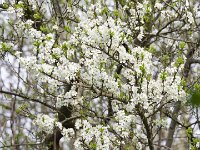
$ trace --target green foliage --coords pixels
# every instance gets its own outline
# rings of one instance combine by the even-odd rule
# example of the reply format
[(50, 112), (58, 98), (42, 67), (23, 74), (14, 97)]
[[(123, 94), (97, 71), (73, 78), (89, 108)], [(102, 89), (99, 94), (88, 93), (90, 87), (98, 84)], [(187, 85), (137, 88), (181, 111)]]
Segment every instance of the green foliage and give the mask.
[(151, 45), (149, 48), (149, 52), (154, 53), (156, 52), (156, 48), (155, 47)]
[(28, 110), (28, 104), (26, 103), (22, 105), (17, 109), (16, 110), (16, 114), (21, 115), (27, 116), (28, 117), (32, 119), (35, 119), (35, 115), (31, 114)]
[(141, 59), (144, 60), (144, 55), (145, 54), (141, 53)]
[(27, 109), (28, 105), (26, 103), (22, 105), (17, 109), (16, 108), (16, 113), (19, 114), (26, 109)]
[(186, 87), (187, 83), (186, 80), (182, 79), (181, 78), (181, 82), (180, 85), (184, 87)]
[(102, 134), (104, 130), (103, 128), (102, 128), (99, 129)]
[(163, 65), (166, 66), (169, 62), (170, 58), (169, 55), (165, 54), (167, 55), (163, 55), (161, 59)]
[(198, 138), (193, 137), (193, 132), (192, 128), (188, 128), (186, 129), (186, 133), (190, 146), (190, 150), (198, 150), (197, 142), (198, 144), (200, 141), (200, 139)]
[(197, 83), (195, 84), (193, 89), (189, 91), (190, 95), (189, 99), (189, 103), (190, 103), (194, 106), (195, 106), (199, 107), (200, 105), (200, 84)]
[(114, 36), (114, 32), (110, 30), (109, 33), (112, 38)]
[(96, 150), (97, 146), (97, 143), (93, 142), (90, 142), (89, 146), (91, 150)]
[(34, 19), (38, 20), (42, 19), (43, 16), (38, 12), (35, 12), (34, 16), (33, 14)]
[(121, 35), (121, 39), (124, 40), (126, 36), (125, 35), (123, 32)]
[(121, 88), (122, 86), (122, 85), (120, 81), (118, 81), (118, 87)]
[(187, 130), (186, 128), (186, 134), (188, 138), (191, 138), (192, 130), (192, 128), (188, 128)]
[(3, 42), (1, 45), (1, 50), (4, 52), (12, 52), (12, 46), (10, 46), (7, 44)]
[(152, 74), (147, 74), (146, 77), (147, 81), (150, 81), (152, 76)]
[(14, 8), (18, 9), (19, 8), (25, 8), (25, 7), (24, 3), (18, 3), (14, 5)]
[(72, 32), (69, 26), (65, 26), (64, 29), (66, 31), (69, 33), (71, 33)]
[(68, 0), (68, 7), (72, 7), (73, 1), (72, 0)]
[(62, 50), (66, 50), (68, 48), (66, 43), (62, 44), (62, 48), (61, 46)]
[(142, 73), (142, 75), (145, 75), (146, 73), (145, 65), (143, 63), (140, 67), (140, 69)]
[(161, 71), (160, 77), (163, 82), (167, 77), (168, 76), (167, 72), (163, 71), (162, 73)]
[(101, 12), (101, 15), (108, 14), (109, 10), (108, 11), (108, 7), (104, 7)]
[(40, 31), (42, 31), (44, 33), (48, 33), (50, 31), (46, 25), (41, 25), (40, 27)]
[(124, 93), (122, 92), (120, 92), (119, 97), (121, 99), (125, 98), (124, 97)]
[(85, 0), (86, 5), (89, 5), (89, 1), (87, 0)]
[(118, 18), (118, 17), (121, 18), (122, 16), (121, 12), (119, 10), (115, 9), (113, 12), (114, 16)]
[(41, 43), (37, 40), (38, 41), (36, 41), (32, 44), (36, 47), (39, 47)]
[(117, 73), (115, 71), (114, 76), (114, 78), (119, 79), (121, 79), (121, 76)]
[(147, 14), (145, 14), (143, 18), (146, 23), (149, 23), (151, 20), (150, 21), (151, 17), (151, 16), (148, 12)]
[(173, 7), (177, 7), (177, 3), (175, 2), (174, 2), (169, 6)]
[(146, 50), (154, 55), (157, 55), (158, 53), (156, 49), (153, 45), (150, 45), (150, 47), (146, 49)]
[(60, 57), (60, 55), (55, 53), (52, 53), (51, 55), (53, 59), (58, 60)]
[(3, 8), (4, 9), (8, 9), (9, 8), (9, 4), (7, 3), (3, 3), (2, 9)]
[(179, 68), (178, 67), (182, 64), (184, 64), (184, 60), (183, 57), (178, 57), (176, 60), (175, 65), (174, 63), (175, 67)]
[(105, 66), (105, 62), (100, 62), (100, 69), (101, 71), (104, 67)]
[(119, 2), (122, 6), (126, 5), (126, 0), (118, 0)]
[(1, 44), (0, 53), (3, 58), (4, 58), (4, 57), (6, 53), (10, 53), (11, 55), (15, 55), (16, 51), (13, 50), (11, 45), (10, 45), (6, 43), (2, 42)]
[(46, 39), (48, 41), (50, 41), (52, 38), (53, 37), (47, 36)]
[(179, 48), (182, 49), (185, 47), (186, 43), (184, 42), (180, 42), (179, 44)]

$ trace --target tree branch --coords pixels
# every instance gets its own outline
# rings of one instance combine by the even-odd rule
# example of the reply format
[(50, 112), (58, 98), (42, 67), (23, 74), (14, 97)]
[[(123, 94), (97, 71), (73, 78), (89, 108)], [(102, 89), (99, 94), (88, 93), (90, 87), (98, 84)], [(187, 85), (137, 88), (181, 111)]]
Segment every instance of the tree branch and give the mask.
[(6, 94), (19, 97), (25, 99), (30, 100), (30, 101), (39, 103), (53, 110), (57, 111), (56, 107), (50, 105), (37, 99), (30, 98), (26, 96), (11, 92), (7, 91), (0, 90), (0, 93)]

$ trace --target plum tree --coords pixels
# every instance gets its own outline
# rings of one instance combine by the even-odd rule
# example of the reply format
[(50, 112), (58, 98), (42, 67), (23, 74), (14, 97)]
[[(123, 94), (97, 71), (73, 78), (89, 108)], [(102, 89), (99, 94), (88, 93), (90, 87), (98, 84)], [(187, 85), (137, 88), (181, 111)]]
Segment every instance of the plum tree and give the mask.
[[(182, 149), (198, 149), (199, 138), (196, 133), (200, 127), (198, 106), (200, 73), (199, 68), (200, 61), (199, 57), (200, 37), (199, 31), (200, 21), (200, 3), (194, 0), (190, 1), (186, 0), (113, 0), (86, 0), (64, 1), (54, 0), (50, 1), (22, 0), (20, 1), (10, 1), (1, 5), (6, 13), (3, 17), (0, 46), (3, 62), (9, 62), (10, 57), (14, 59), (16, 63), (8, 63), (14, 67), (18, 63), (18, 70), (14, 72), (18, 80), (14, 87), (7, 88), (3, 83), (1, 87), (2, 98), (13, 100), (12, 108), (7, 110), (12, 114), (11, 129), (11, 141), (10, 145), (3, 142), (2, 148), (11, 147), (29, 149), (27, 148), (68, 149), (63, 147), (61, 141), (67, 142), (70, 149), (100, 149), (104, 150), (113, 149), (148, 149), (152, 150), (165, 148), (169, 149), (182, 146)], [(25, 116), (33, 121), (34, 137), (28, 137), (27, 132), (23, 132), (22, 136), (16, 140), (20, 132), (14, 131), (15, 118)], [(175, 135), (184, 136), (180, 141)], [(23, 144), (25, 136), (28, 140)]]

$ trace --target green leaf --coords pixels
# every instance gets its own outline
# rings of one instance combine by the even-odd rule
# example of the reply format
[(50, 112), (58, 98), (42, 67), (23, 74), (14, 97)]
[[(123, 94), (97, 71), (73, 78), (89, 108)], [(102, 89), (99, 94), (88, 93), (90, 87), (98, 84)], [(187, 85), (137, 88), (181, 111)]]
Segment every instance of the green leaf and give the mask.
[(187, 129), (186, 130), (187, 137), (189, 137), (189, 139), (192, 133), (192, 128), (189, 128)]
[(114, 36), (114, 32), (110, 30), (109, 33), (112, 38)]
[(146, 23), (147, 23), (151, 20), (150, 19), (148, 15), (144, 15), (143, 18)]
[(69, 26), (65, 26), (64, 29), (66, 31), (69, 33), (71, 33), (72, 32)]
[(189, 92), (191, 93), (190, 96), (189, 102), (194, 106), (195, 106), (199, 107), (200, 105), (200, 84), (195, 84), (194, 87), (194, 89)]
[(185, 47), (186, 43), (184, 42), (180, 42), (179, 44), (179, 48), (182, 49)]
[(113, 11), (114, 16), (117, 17), (122, 18), (122, 15), (120, 11), (116, 9)]
[(121, 76), (117, 73), (115, 71), (114, 76), (114, 78), (117, 79), (121, 79)]
[(120, 92), (119, 97), (120, 98), (122, 99), (124, 97), (124, 93), (122, 92)]
[(33, 15), (34, 19), (38, 20), (42, 18), (42, 15), (38, 12), (37, 12)]
[(142, 73), (142, 75), (146, 74), (145, 65), (143, 63), (140, 67), (140, 69)]
[(42, 116), (42, 122), (46, 121), (45, 120), (44, 116), (43, 118)]
[(104, 67), (105, 66), (105, 62), (100, 62), (100, 69), (101, 71)]
[(3, 3), (2, 9), (3, 8), (4, 9), (8, 9), (9, 8), (9, 4), (7, 3)]
[(16, 110), (16, 113), (19, 114), (28, 107), (27, 103), (26, 103), (22, 105)]
[(144, 55), (145, 54), (141, 53), (141, 60), (144, 60)]
[(40, 46), (40, 42), (37, 40), (32, 44), (36, 47), (39, 47)]
[(68, 0), (68, 7), (72, 7), (72, 0)]
[(102, 134), (104, 130), (105, 129), (101, 128), (99, 130)]
[(170, 59), (169, 55), (163, 55), (163, 58), (162, 56), (161, 60), (163, 64), (163, 65), (167, 65), (168, 64)]
[(123, 32), (121, 35), (121, 39), (124, 40), (126, 36), (125, 35)]
[(50, 55), (53, 57), (51, 58), (58, 60), (60, 58), (59, 54), (54, 53)]
[(120, 81), (118, 81), (118, 87), (121, 88), (122, 86)]
[(89, 147), (93, 150), (95, 150), (97, 147), (97, 143), (93, 142), (90, 142)]
[(147, 74), (146, 77), (147, 81), (150, 81), (152, 76), (152, 74)]
[(40, 31), (45, 32), (43, 33), (48, 33), (49, 30), (48, 29), (45, 25), (41, 25), (43, 26), (40, 26)]
[(50, 41), (52, 38), (53, 37), (47, 36), (46, 39), (48, 41)]
[(126, 0), (119, 0), (119, 2), (122, 6), (126, 5)]
[(155, 54), (157, 51), (155, 47), (151, 45), (148, 50), (150, 53)]
[(11, 52), (11, 50), (12, 46), (7, 46), (9, 45), (3, 42), (1, 45), (1, 47), (2, 51), (7, 52)]
[(186, 80), (182, 79), (181, 80), (180, 85), (184, 87), (188, 84), (187, 83)]
[(174, 65), (176, 66), (174, 67), (178, 67), (182, 64), (184, 64), (184, 60), (183, 57), (178, 57)]
[(101, 15), (106, 14), (107, 14), (109, 10), (108, 11), (108, 7), (104, 7), (101, 12)]
[(67, 44), (65, 42), (62, 46), (63, 51), (64, 50), (67, 49)]
[(16, 9), (21, 8), (25, 8), (24, 4), (22, 3), (17, 3), (19, 4), (14, 4), (14, 8)]
[(167, 77), (168, 76), (167, 72), (163, 71), (162, 73), (161, 71), (160, 77), (163, 82)]
[(86, 5), (89, 5), (89, 1), (87, 0), (85, 0)]

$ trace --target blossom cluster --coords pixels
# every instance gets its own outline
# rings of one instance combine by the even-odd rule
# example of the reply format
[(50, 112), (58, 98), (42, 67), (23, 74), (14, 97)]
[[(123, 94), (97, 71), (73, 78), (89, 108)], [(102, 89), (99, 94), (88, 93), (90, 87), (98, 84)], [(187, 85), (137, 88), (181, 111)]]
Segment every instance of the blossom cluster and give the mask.
[[(26, 20), (20, 19), (14, 23), (14, 27), (21, 31), (21, 34), (29, 40), (32, 53), (24, 56), (16, 55), (19, 61), (27, 71), (32, 73), (38, 84), (41, 95), (37, 96), (44, 101), (43, 94), (49, 94), (48, 103), (52, 103), (58, 109), (64, 106), (73, 106), (73, 108), (81, 118), (76, 120), (75, 126), (76, 130), (71, 128), (67, 129), (56, 118), (52, 118), (47, 115), (38, 115), (34, 122), (44, 131), (49, 134), (54, 132), (55, 126), (59, 129), (67, 141), (76, 134), (75, 148), (80, 150), (86, 148), (107, 150), (112, 148), (116, 149), (131, 142), (139, 149), (142, 149), (142, 141), (148, 142), (147, 128), (148, 122), (153, 120), (155, 127), (162, 126), (167, 126), (165, 120), (157, 120), (156, 116), (163, 107), (178, 102), (185, 104), (187, 95), (184, 85), (183, 71), (186, 60), (186, 51), (189, 46), (184, 42), (176, 41), (172, 38), (176, 36), (171, 29), (173, 27), (182, 31), (195, 27), (194, 16), (200, 14), (195, 4), (195, 12), (191, 12), (188, 7), (181, 8), (187, 12), (182, 16), (174, 12), (177, 9), (166, 9), (166, 3), (157, 1), (153, 7), (150, 1), (144, 0), (144, 3), (131, 3), (123, 6), (122, 16), (126, 11), (130, 15), (128, 18), (115, 15), (113, 10), (110, 10), (99, 3), (89, 6), (87, 12), (83, 11), (80, 16), (79, 22), (74, 27), (66, 26), (67, 38), (58, 38), (59, 24), (55, 23), (50, 24), (52, 29), (48, 34), (34, 27), (34, 21), (30, 19)], [(15, 9), (11, 6), (8, 11), (16, 14), (17, 18), (23, 18), (23, 7)], [(34, 1), (30, 0), (31, 7), (36, 11), (37, 7)], [(168, 32), (172, 32), (169, 39), (165, 40), (165, 36)], [(176, 1), (172, 7), (179, 6), (181, 2)], [(165, 30), (159, 23), (167, 24)], [(169, 20), (173, 20), (169, 27), (167, 23)], [(176, 55), (175, 49), (180, 50)], [(195, 35), (191, 35), (195, 42)], [(24, 5), (21, 1), (18, 5)], [(71, 10), (71, 16), (75, 16)], [(151, 18), (158, 18), (152, 21)]]
[(60, 130), (61, 132), (61, 133), (65, 139), (67, 141), (74, 136), (74, 130), (71, 128), (65, 129), (67, 128), (63, 128), (62, 124), (59, 122), (57, 122), (55, 118), (51, 118), (50, 116), (42, 114), (38, 114), (33, 123), (38, 126), (39, 126), (42, 131), (46, 132), (46, 134), (50, 134), (54, 133), (55, 130)]

